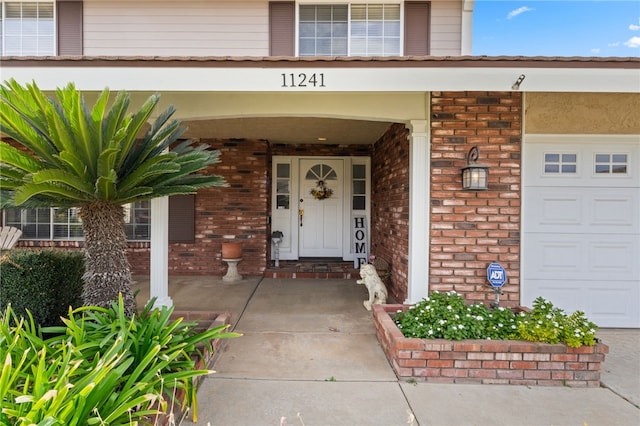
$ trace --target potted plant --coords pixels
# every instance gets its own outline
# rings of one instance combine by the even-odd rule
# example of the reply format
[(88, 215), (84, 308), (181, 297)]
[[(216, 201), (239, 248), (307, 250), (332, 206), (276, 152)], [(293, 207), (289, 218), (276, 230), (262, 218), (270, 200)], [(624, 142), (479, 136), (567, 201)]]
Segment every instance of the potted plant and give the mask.
[(243, 250), (243, 243), (240, 241), (227, 240), (222, 242), (222, 259), (238, 259), (242, 258)]

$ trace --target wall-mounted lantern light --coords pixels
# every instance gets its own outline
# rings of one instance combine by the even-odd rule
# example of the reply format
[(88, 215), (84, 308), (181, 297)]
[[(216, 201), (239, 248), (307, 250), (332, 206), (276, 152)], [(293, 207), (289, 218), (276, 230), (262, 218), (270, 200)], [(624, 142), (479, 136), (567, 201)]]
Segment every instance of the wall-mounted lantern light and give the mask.
[(479, 157), (479, 150), (476, 145), (469, 150), (467, 157), (467, 165), (462, 168), (462, 186), (464, 190), (488, 190), (488, 172), (489, 166), (476, 163), (476, 162)]

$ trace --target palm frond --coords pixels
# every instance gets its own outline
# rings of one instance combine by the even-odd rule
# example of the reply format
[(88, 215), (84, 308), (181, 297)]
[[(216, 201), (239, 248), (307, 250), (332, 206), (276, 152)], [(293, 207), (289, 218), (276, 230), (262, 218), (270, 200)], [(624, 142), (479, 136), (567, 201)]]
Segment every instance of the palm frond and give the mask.
[(41, 196), (29, 204), (39, 206), (72, 205), (79, 205), (93, 200), (83, 193), (63, 185), (46, 182), (44, 183), (26, 183), (16, 190), (14, 200), (17, 205), (26, 205), (29, 200), (37, 196)]
[(153, 193), (153, 189), (150, 187), (137, 187), (128, 191), (120, 192), (119, 195), (119, 202), (122, 204), (126, 204), (131, 203), (142, 200), (148, 200)]
[(129, 166), (124, 166), (125, 161), (136, 142), (136, 139), (142, 128), (146, 123), (156, 106), (159, 100), (159, 95), (154, 94), (145, 102), (138, 112), (131, 116), (131, 120), (127, 126), (127, 132), (120, 145), (121, 150), (116, 162), (118, 169), (125, 167), (129, 170), (135, 167), (135, 162)]
[(119, 190), (126, 191), (134, 187), (141, 185), (145, 185), (149, 182), (153, 182), (153, 178), (158, 177), (171, 172), (176, 172), (180, 170), (180, 165), (170, 160), (175, 157), (175, 154), (167, 153), (160, 157), (153, 158), (139, 166), (131, 173), (122, 180), (119, 185)]
[(20, 150), (4, 142), (0, 142), (0, 147), (2, 150), (2, 154), (0, 157), (0, 163), (9, 165), (24, 172), (31, 173), (35, 172), (43, 168), (44, 166), (38, 159), (26, 152)]
[[(89, 181), (89, 177), (88, 168), (87, 164), (78, 157), (74, 152), (64, 151), (59, 154), (59, 158), (61, 162), (63, 168), (72, 171), (76, 174), (77, 178)], [(68, 165), (68, 168), (64, 167), (64, 164)]]
[(67, 186), (85, 194), (89, 197), (93, 195), (93, 186), (86, 181), (81, 180), (75, 175), (64, 170), (56, 169), (45, 169), (33, 174), (32, 179), (35, 184), (50, 182), (56, 182)]
[[(4, 184), (2, 196), (2, 203), (17, 203), (16, 206), (77, 206), (98, 201), (121, 204), (132, 199), (141, 200), (167, 195), (193, 193), (199, 188), (224, 185), (224, 178), (214, 175), (199, 175), (198, 172), (219, 161), (220, 152), (205, 145), (195, 146), (192, 141), (185, 141), (170, 149), (186, 130), (179, 121), (171, 118), (176, 110), (171, 105), (152, 121), (153, 112), (159, 102), (159, 94), (150, 96), (139, 110), (129, 113), (130, 95), (120, 91), (113, 99), (108, 89), (103, 90), (91, 108), (86, 104), (81, 92), (71, 83), (56, 90), (54, 97), (49, 98), (33, 83), (22, 86), (13, 79), (0, 85), (0, 117), (3, 123), (3, 132), (21, 145), (20, 149), (5, 143), (0, 146), (3, 151), (0, 161), (0, 183)], [(152, 124), (143, 137), (138, 136), (150, 120)]]
[(115, 200), (117, 197), (117, 190), (116, 186), (117, 176), (114, 170), (107, 174), (99, 176), (96, 182), (95, 187), (95, 198), (102, 200)]

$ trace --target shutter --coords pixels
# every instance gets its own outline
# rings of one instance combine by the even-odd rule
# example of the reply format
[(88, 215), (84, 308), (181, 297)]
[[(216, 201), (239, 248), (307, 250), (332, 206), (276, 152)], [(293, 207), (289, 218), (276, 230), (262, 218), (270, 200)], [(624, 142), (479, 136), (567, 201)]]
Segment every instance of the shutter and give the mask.
[(270, 56), (294, 56), (295, 18), (295, 2), (269, 2), (269, 40)]
[(169, 242), (190, 243), (194, 243), (195, 239), (195, 194), (187, 194), (185, 195), (175, 195), (169, 197), (169, 212), (168, 219), (169, 223), (168, 238)]
[(425, 56), (430, 54), (430, 2), (417, 2), (409, 1), (405, 3), (405, 25), (404, 56)]
[(57, 1), (57, 29), (58, 55), (83, 55), (83, 1)]

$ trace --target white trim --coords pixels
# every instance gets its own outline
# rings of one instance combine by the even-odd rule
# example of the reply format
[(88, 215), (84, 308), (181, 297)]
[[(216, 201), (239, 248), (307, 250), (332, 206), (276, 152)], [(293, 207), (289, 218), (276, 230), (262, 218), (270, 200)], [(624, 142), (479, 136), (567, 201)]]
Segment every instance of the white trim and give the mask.
[(168, 215), (169, 205), (168, 196), (150, 199), (151, 209), (151, 228), (150, 237), (151, 241), (150, 258), (150, 298), (156, 298), (154, 307), (165, 306), (169, 307), (173, 306), (173, 302), (168, 293), (168, 249), (169, 245), (168, 236)]
[(603, 142), (612, 143), (631, 143), (635, 142), (640, 144), (640, 134), (629, 135), (595, 134), (573, 134), (569, 135), (563, 134), (524, 134), (524, 143), (556, 143), (565, 144), (569, 143), (574, 144), (602, 144)]
[(462, 10), (461, 27), (461, 56), (472, 55), (473, 26), (473, 22), (474, 0), (463, 0)]
[[(3, 68), (3, 79), (8, 80), (13, 78), (23, 84), (32, 82), (34, 74), (38, 76), (38, 85), (43, 90), (54, 90), (73, 81), (78, 89), (100, 91), (107, 87), (113, 90), (168, 92), (271, 92), (278, 93), (323, 92), (400, 92), (453, 91), (510, 91), (518, 76), (526, 75), (519, 89), (524, 92), (605, 92), (638, 93), (638, 81), (640, 74), (639, 69), (569, 68), (440, 67), (432, 68), (419, 67), (407, 68), (394, 67), (388, 68), (375, 67), (367, 68), (324, 68), (320, 67), (298, 68), (220, 68), (172, 67), (47, 67), (31, 67), (11, 66)], [(309, 85), (302, 87), (283, 86), (283, 77), (292, 73), (296, 76), (300, 74), (323, 76), (324, 87)]]
[(429, 120), (411, 120), (408, 126), (411, 130), (410, 139), (410, 174), (409, 195), (410, 203), (409, 226), (409, 251), (407, 299), (404, 303), (413, 304), (427, 296), (429, 284), (430, 222), (430, 151)]

